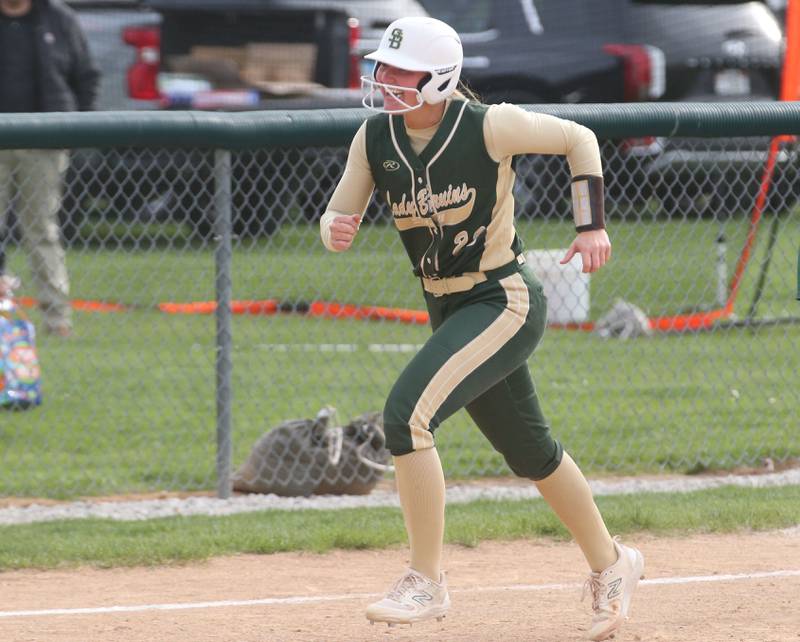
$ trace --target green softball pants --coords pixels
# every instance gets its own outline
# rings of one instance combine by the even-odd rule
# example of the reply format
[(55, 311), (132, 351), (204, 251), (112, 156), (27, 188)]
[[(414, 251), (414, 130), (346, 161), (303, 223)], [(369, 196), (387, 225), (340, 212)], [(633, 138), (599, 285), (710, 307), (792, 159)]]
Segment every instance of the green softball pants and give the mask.
[(403, 371), (390, 392), (384, 410), (384, 427), (388, 449), (395, 456), (434, 446), (433, 433), (441, 422), (461, 408), (465, 408), (495, 449), (502, 454), (515, 475), (536, 480), (545, 478), (559, 466), (563, 448), (552, 436), (542, 412), (527, 362), (543, 334), (546, 322), (546, 302), (541, 285), (525, 265), (519, 271), (503, 278), (478, 284), (466, 292), (436, 297), (426, 292), (425, 296), (433, 330), (432, 335)]

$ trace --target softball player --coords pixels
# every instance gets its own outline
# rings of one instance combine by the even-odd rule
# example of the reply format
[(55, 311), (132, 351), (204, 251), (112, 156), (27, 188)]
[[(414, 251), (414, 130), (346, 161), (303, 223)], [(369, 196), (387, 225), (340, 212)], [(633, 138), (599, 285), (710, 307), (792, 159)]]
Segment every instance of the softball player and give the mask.
[(523, 248), (513, 226), (513, 155), (530, 153), (565, 154), (571, 168), (573, 205), (577, 234), (562, 262), (580, 252), (585, 272), (595, 272), (610, 258), (611, 248), (604, 224), (602, 170), (597, 140), (590, 130), (570, 121), (528, 112), (509, 104), (485, 106), (456, 91), (463, 58), (459, 37), (450, 26), (430, 18), (403, 18), (389, 25), (376, 51), (365, 57), (376, 62), (372, 77), (363, 77), (365, 106), (375, 109), (377, 93), (383, 95), (382, 113), (367, 119), (352, 141), (345, 171), (321, 220), (321, 236), (326, 248), (337, 253), (350, 248), (374, 188), (386, 201), (423, 290), (434, 333), (407, 366), (391, 390), (384, 409), (384, 425), (411, 550), (411, 565), (384, 598), (366, 608), (371, 622), (408, 623), (444, 617), (450, 603), (441, 561), (444, 529), (445, 482), (433, 435), (439, 424), (463, 406), (516, 475), (531, 479), (577, 541), (592, 571), (586, 583), (593, 596), (594, 617), (587, 637), (599, 641), (613, 636), (627, 616), (630, 600), (645, 566), (641, 552), (611, 539), (580, 469), (549, 432), (527, 364), (545, 328), (546, 303), (541, 286), (524, 263)]

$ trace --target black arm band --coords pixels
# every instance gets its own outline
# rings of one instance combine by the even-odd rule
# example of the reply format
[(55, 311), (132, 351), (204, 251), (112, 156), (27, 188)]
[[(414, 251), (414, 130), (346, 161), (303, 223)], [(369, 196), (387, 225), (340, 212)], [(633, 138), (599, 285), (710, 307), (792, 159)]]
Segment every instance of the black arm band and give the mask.
[(605, 229), (604, 210), (604, 182), (602, 176), (584, 175), (572, 177), (572, 183), (571, 187), (573, 212), (577, 232)]

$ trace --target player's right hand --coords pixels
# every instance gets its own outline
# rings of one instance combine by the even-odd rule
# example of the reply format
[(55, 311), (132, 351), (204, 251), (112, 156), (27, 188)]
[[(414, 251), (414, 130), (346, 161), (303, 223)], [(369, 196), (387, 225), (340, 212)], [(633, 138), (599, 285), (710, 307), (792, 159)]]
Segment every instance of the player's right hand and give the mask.
[(330, 241), (335, 251), (339, 252), (349, 249), (352, 244), (361, 222), (361, 215), (342, 215), (336, 217), (331, 224), (330, 229)]

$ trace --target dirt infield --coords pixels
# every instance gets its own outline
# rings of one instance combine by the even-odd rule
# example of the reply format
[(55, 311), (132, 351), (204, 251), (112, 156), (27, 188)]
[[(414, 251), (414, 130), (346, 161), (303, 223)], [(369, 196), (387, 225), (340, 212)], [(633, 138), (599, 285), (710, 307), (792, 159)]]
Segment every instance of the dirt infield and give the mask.
[[(448, 547), (445, 554), (453, 605), (445, 621), (403, 627), (370, 626), (363, 617), (363, 606), (385, 589), (405, 565), (404, 550), (340, 552), (325, 555), (289, 554), (219, 558), (200, 565), (130, 569), (8, 572), (0, 575), (0, 640), (7, 642), (70, 641), (179, 642), (234, 641), (241, 642), (416, 641), (569, 642), (580, 639), (589, 619), (589, 601), (579, 602), (584, 564), (575, 545), (541, 540), (485, 543), (476, 548)], [(630, 540), (646, 554), (646, 578), (634, 601), (632, 619), (615, 640), (645, 642), (800, 642), (800, 531), (794, 529), (788, 532), (678, 538), (635, 537)]]

